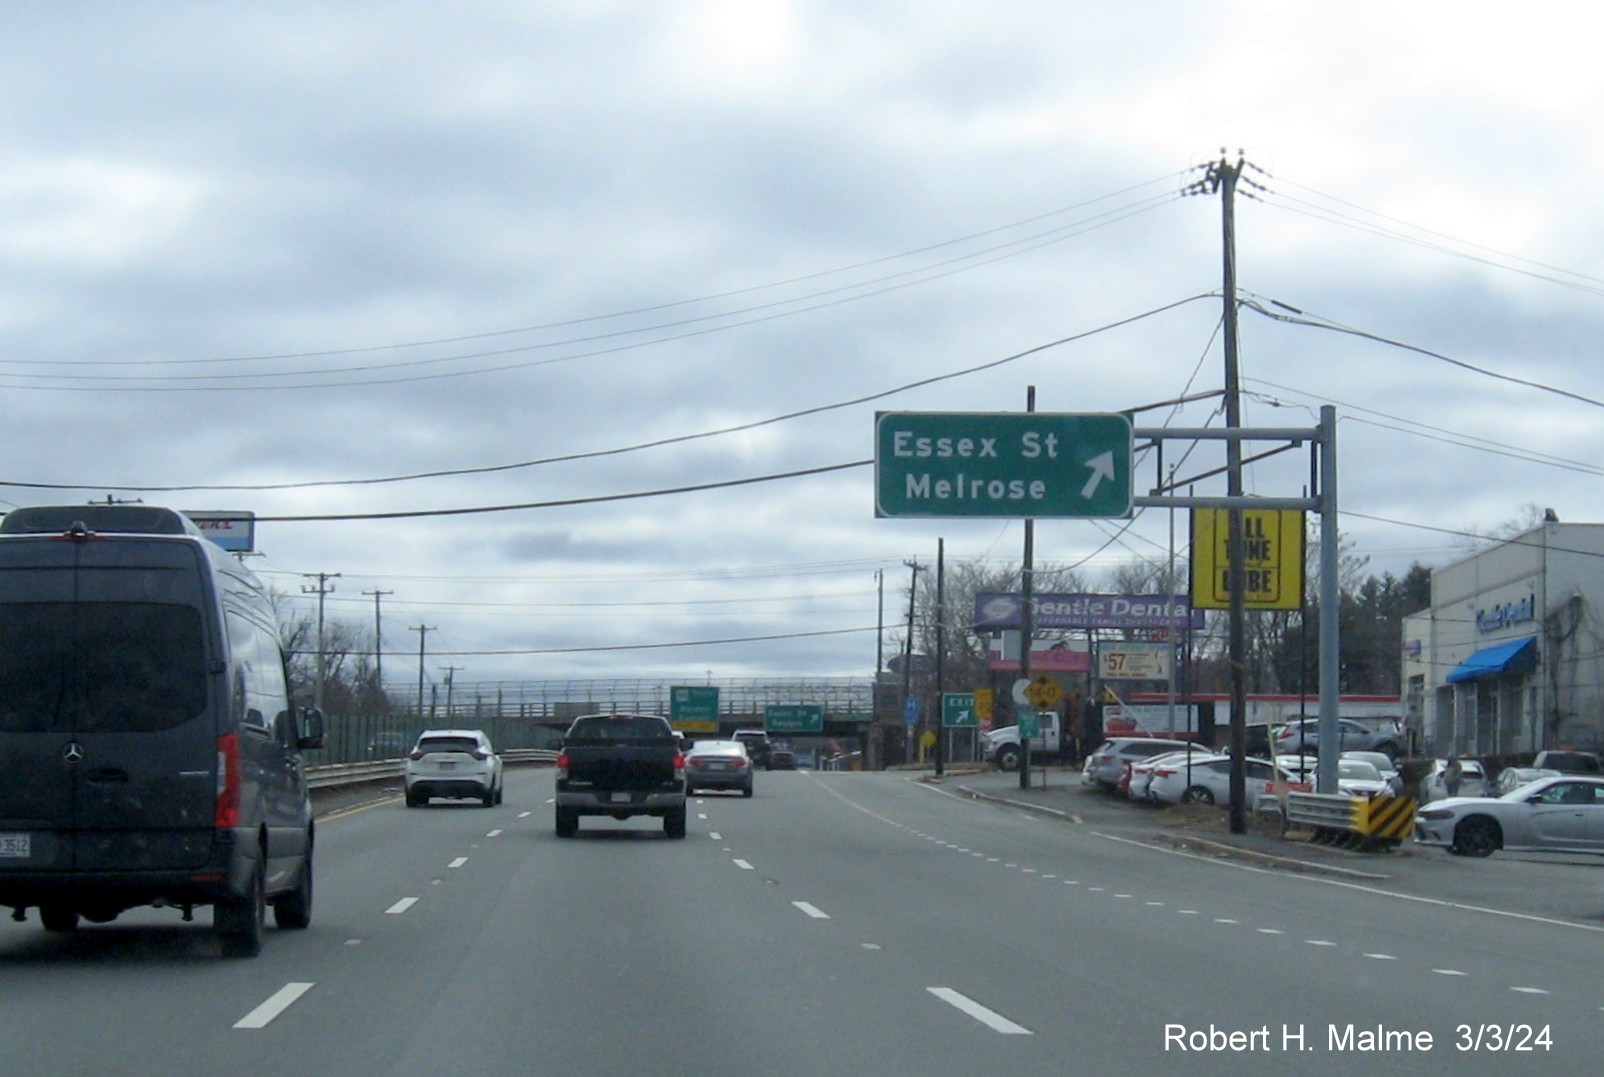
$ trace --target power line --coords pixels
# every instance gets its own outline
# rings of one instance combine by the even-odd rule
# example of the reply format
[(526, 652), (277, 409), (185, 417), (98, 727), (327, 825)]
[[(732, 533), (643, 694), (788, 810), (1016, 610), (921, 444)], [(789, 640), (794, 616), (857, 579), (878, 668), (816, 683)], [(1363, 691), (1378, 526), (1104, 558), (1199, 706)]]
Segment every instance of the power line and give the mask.
[(626, 446), (562, 455), (513, 463), (415, 473), (385, 477), (272, 484), (205, 485), (189, 484), (154, 486), (98, 482), (76, 483), (37, 483), (0, 480), (0, 485), (21, 488), (67, 490), (97, 490), (114, 489), (128, 492), (159, 493), (198, 491), (266, 491), (340, 486), (373, 485), (480, 474), (489, 474), (619, 455), (752, 430), (828, 412), (863, 405), (936, 384), (992, 370), (1041, 353), (1145, 320), (1200, 300), (1217, 298), (1217, 293), (1202, 293), (977, 365), (932, 376), (884, 390), (742, 424)]

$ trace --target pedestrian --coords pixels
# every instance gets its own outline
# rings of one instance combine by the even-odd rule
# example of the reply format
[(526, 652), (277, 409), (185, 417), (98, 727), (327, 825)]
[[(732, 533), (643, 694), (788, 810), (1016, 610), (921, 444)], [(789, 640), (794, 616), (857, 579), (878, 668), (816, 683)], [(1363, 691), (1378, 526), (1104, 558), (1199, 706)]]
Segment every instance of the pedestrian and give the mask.
[(1460, 758), (1456, 756), (1449, 759), (1443, 773), (1443, 781), (1447, 796), (1451, 797), (1457, 796), (1463, 774), (1463, 769)]

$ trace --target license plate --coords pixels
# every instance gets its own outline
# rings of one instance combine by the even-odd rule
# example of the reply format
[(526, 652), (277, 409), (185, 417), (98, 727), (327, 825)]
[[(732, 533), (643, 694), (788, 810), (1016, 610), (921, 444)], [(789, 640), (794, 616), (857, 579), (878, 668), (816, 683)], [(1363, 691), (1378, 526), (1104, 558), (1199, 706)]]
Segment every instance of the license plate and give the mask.
[(456, 768), (457, 764), (453, 761), (444, 761), (439, 764), (440, 770), (452, 770)]
[(31, 835), (27, 833), (0, 833), (0, 858), (31, 858)]
[(707, 765), (709, 770), (721, 771), (727, 769), (727, 764), (720, 762), (713, 762)]
[(625, 792), (615, 792), (611, 794), (611, 801), (615, 803), (628, 803), (632, 801), (632, 794)]

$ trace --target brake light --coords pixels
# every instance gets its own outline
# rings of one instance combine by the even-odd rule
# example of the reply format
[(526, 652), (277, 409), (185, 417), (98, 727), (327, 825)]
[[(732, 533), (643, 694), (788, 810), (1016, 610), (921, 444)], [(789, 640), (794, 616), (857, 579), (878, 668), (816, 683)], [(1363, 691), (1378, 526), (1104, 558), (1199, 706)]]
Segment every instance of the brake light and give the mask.
[(1178, 771), (1175, 768), (1164, 766), (1152, 768), (1151, 774), (1151, 778), (1167, 777), (1175, 775)]
[(236, 827), (240, 814), (241, 780), (238, 734), (230, 733), (219, 737), (217, 751), (217, 789), (214, 814), (214, 826), (219, 829)]
[(684, 771), (686, 763), (686, 758), (683, 752), (677, 751), (674, 760), (674, 768), (676, 772)]
[(556, 770), (556, 777), (559, 779), (566, 779), (567, 777), (570, 759), (567, 751), (560, 751), (557, 757), (555, 766)]

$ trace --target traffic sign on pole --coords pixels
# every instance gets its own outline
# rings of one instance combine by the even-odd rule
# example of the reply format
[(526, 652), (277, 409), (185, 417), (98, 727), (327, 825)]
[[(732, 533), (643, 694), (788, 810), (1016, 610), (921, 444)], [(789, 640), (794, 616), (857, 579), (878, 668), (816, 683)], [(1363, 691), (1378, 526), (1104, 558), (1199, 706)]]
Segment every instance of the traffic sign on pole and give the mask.
[(966, 727), (978, 727), (979, 721), (976, 705), (976, 693), (956, 693), (941, 693), (943, 727), (955, 728)]
[(1132, 508), (1133, 433), (1130, 418), (1124, 414), (883, 412), (876, 415), (876, 515), (882, 517), (1065, 517), (1088, 518), (1129, 516)]

